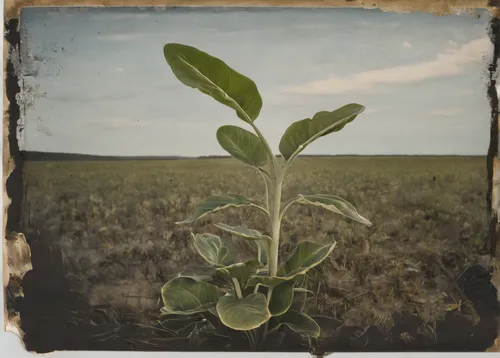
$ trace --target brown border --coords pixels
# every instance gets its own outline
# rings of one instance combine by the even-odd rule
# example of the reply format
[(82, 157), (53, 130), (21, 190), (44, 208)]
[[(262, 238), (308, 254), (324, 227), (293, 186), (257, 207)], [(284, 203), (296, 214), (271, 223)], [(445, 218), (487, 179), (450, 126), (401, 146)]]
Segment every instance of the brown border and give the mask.
[[(10, 19), (19, 19), (21, 9), (25, 7), (107, 7), (190, 6), (197, 7), (208, 6), (245, 7), (331, 7), (378, 9), (387, 12), (395, 12), (404, 13), (417, 11), (441, 15), (474, 11), (476, 9), (487, 9), (494, 18), (500, 18), (500, 0), (266, 0), (123, 0), (4, 0), (4, 26)], [(11, 255), (25, 264), (28, 268), (31, 264), (29, 249), (22, 235), (22, 240), (18, 241), (13, 253), (12, 234), (7, 232), (7, 211), (12, 201), (6, 190), (7, 180), (15, 168), (13, 157), (9, 145), (9, 108), (10, 102), (7, 96), (7, 71), (9, 48), (9, 44), (4, 35), (3, 58), (4, 62), (3, 135), (3, 181), (4, 185), (3, 196), (4, 201), (3, 208), (3, 245), (4, 254), (3, 261), (3, 275), (4, 297), (6, 287), (12, 279), (21, 277), (25, 272), (16, 272), (14, 265), (9, 263)], [(498, 140), (493, 134), (499, 131), (492, 131), (490, 153), (488, 161), (490, 189), (489, 197), (490, 207), (490, 233), (489, 248), (490, 254), (486, 260), (488, 265), (493, 268), (493, 276), (492, 281), (496, 287), (500, 288), (500, 268), (493, 264), (494, 259), (500, 256), (500, 249), (496, 244), (496, 238), (500, 236), (500, 164)], [(17, 323), (18, 317), (9, 318), (5, 302), (4, 309), (5, 316), (4, 329), (16, 333), (22, 337), (22, 333)], [(491, 108), (492, 114), (492, 127), (500, 128), (496, 108)], [(487, 350), (500, 352), (500, 343), (498, 337), (494, 345)], [(24, 249), (27, 254), (24, 258), (17, 254)], [(489, 83), (495, 83), (496, 78), (492, 76)], [(487, 94), (497, 96), (496, 90)], [(498, 101), (492, 101), (492, 106), (496, 105)]]

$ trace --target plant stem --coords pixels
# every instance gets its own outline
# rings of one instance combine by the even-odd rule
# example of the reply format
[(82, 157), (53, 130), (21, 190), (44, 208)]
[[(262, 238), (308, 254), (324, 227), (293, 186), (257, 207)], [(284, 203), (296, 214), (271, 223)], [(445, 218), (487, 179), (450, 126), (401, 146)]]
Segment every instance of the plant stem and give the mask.
[(270, 245), (269, 262), (269, 276), (274, 277), (277, 273), (278, 260), (279, 248), (280, 234), (281, 222), (280, 214), (281, 206), (281, 195), (283, 179), (283, 176), (280, 172), (276, 182), (276, 184), (273, 189), (273, 202), (271, 215), (272, 237), (272, 241)]
[(242, 299), (243, 297), (240, 285), (237, 279), (238, 278), (233, 277), (232, 279), (235, 289), (236, 295), (238, 299)]

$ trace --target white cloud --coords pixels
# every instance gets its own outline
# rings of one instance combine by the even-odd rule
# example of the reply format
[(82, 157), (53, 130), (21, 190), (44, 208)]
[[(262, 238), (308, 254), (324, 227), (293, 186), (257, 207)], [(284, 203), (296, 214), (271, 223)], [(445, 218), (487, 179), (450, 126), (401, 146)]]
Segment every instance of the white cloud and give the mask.
[(448, 40), (447, 43), (447, 45), (454, 47), (458, 46), (458, 43), (452, 40)]
[(462, 73), (467, 65), (481, 61), (483, 54), (489, 50), (491, 43), (487, 38), (481, 38), (468, 42), (457, 49), (453, 49), (448, 52), (438, 54), (436, 59), (413, 64), (366, 71), (347, 77), (334, 77), (324, 80), (313, 81), (284, 90), (287, 92), (303, 94), (335, 94), (353, 92), (369, 91), (374, 89), (379, 86), (409, 84), (422, 82), (426, 80), (454, 76)]
[(140, 34), (136, 33), (134, 34), (116, 34), (104, 35), (100, 35), (97, 37), (99, 40), (110, 41), (128, 41), (136, 39), (140, 37)]
[(428, 111), (428, 115), (433, 116), (447, 117), (456, 115), (460, 113), (464, 112), (464, 108), (456, 107), (449, 107), (447, 108), (442, 108), (433, 110), (429, 112)]
[(124, 72), (124, 69), (120, 67), (115, 67), (114, 66), (113, 71), (118, 72)]
[(413, 47), (406, 39), (403, 44), (403, 48), (411, 48)]

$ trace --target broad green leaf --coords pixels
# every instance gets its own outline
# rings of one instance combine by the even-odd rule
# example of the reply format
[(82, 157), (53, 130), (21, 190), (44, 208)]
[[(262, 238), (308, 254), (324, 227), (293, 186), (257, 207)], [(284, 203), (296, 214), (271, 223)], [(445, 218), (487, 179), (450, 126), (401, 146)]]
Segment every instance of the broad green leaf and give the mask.
[(232, 284), (232, 278), (236, 278), (238, 281), (241, 287), (245, 286), (249, 278), (257, 273), (257, 269), (260, 267), (260, 263), (255, 260), (251, 260), (244, 263), (237, 263), (227, 266), (216, 269), (216, 275), (223, 279), (227, 282)]
[(236, 254), (233, 250), (227, 247), (217, 235), (209, 234), (208, 233), (202, 234), (192, 234), (191, 235), (193, 239), (195, 248), (198, 252), (210, 265), (215, 266), (224, 266), (232, 264), (235, 262)]
[(266, 165), (268, 161), (268, 154), (264, 145), (258, 136), (240, 127), (230, 125), (226, 125), (220, 127), (217, 131), (216, 136), (221, 147), (234, 157), (244, 163), (258, 168)]
[(333, 250), (336, 245), (336, 243), (325, 245), (324, 246), (311, 241), (306, 240), (299, 243), (284, 264), (278, 271), (278, 275), (292, 278), (298, 275), (304, 274), (310, 269), (319, 265), (322, 261), (326, 259)]
[(294, 293), (293, 286), (295, 281), (291, 280), (282, 283), (274, 287), (272, 292), (271, 297), (269, 304), (269, 310), (272, 316), (278, 316), (283, 314), (288, 311), (293, 301)]
[(323, 111), (316, 113), (313, 118), (309, 118), (295, 122), (288, 127), (280, 140), (279, 149), (281, 153), (286, 160), (297, 155), (307, 147), (310, 143), (319, 138), (326, 135), (340, 130), (348, 123), (354, 120), (356, 116), (363, 112), (365, 107), (361, 105), (352, 103), (331, 112)]
[(344, 199), (340, 197), (334, 195), (322, 194), (317, 194), (305, 195), (299, 194), (297, 198), (294, 201), (298, 203), (318, 206), (333, 212), (347, 217), (353, 220), (361, 223), (370, 227), (373, 224), (368, 220), (360, 215), (355, 207)]
[(235, 330), (245, 330), (245, 331), (257, 328), (269, 320), (271, 316), (267, 306), (267, 300), (265, 295), (261, 293), (255, 293), (241, 299), (239, 299), (231, 295), (226, 295), (220, 298), (216, 306), (221, 322), (226, 326)]
[(206, 266), (199, 266), (195, 267), (189, 268), (177, 274), (178, 277), (188, 277), (193, 279), (197, 281), (208, 281), (212, 279), (214, 274), (216, 273), (216, 269), (212, 267)]
[(192, 223), (208, 214), (212, 213), (231, 207), (236, 207), (251, 206), (256, 207), (262, 210), (263, 208), (259, 206), (257, 202), (251, 200), (243, 196), (230, 194), (222, 194), (220, 195), (213, 195), (207, 198), (197, 205), (194, 212), (191, 216), (184, 220), (176, 223), (179, 224)]
[(310, 317), (304, 313), (292, 310), (279, 317), (279, 321), (278, 325), (285, 325), (297, 333), (304, 334), (311, 337), (318, 338), (320, 334), (320, 328), (318, 324)]
[(216, 305), (218, 301), (224, 294), (218, 287), (205, 282), (199, 282), (193, 279), (185, 277), (179, 277), (171, 280), (164, 285), (161, 290), (162, 299), (164, 304), (163, 311), (170, 314), (187, 315), (205, 311)]
[(193, 47), (176, 43), (169, 43), (164, 46), (164, 56), (178, 80), (187, 86), (197, 89), (203, 93), (210, 96), (219, 102), (235, 110), (239, 118), (249, 123), (256, 120), (262, 107), (262, 99), (256, 85), (252, 80), (236, 71), (230, 67), (223, 61)]
[(250, 229), (246, 227), (240, 226), (232, 226), (222, 223), (214, 224), (217, 227), (234, 235), (250, 240), (264, 240), (270, 243), (272, 241), (270, 237), (266, 235), (261, 234), (258, 230)]

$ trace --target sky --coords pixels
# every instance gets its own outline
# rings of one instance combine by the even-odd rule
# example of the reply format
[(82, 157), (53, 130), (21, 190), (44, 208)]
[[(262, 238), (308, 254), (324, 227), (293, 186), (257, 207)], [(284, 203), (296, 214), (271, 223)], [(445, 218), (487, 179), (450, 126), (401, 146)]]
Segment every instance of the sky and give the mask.
[(304, 150), (303, 154), (414, 155), (486, 155), (489, 142), (490, 109), (486, 93), (486, 72), (491, 49), (488, 33), (489, 14), (484, 11), (479, 18), (469, 15), (434, 16), (422, 13), (398, 14), (366, 9), (311, 9), (111, 8), (79, 9), (31, 8), (21, 13), (23, 85), (35, 98), (26, 110), (20, 144), (22, 150), (108, 155), (177, 155), (190, 156), (226, 154), (217, 142), (215, 133), (219, 126), (229, 124), (249, 128), (231, 109), (196, 90), (185, 86), (175, 78), (163, 55), (163, 45), (173, 42), (194, 46), (221, 59), (237, 71), (254, 80), (263, 99), (263, 106), (256, 123), (277, 155), (280, 137), (291, 123), (310, 117), (320, 111), (332, 111), (352, 101), (366, 106), (366, 110), (342, 130), (321, 138)]

